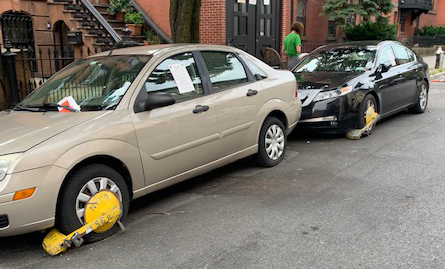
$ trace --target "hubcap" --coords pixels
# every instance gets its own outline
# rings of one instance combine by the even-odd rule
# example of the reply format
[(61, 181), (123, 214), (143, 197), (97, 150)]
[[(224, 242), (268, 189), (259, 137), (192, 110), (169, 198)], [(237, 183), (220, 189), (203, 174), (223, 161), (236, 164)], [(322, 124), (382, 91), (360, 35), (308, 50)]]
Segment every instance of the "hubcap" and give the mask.
[(420, 91), (419, 101), (421, 109), (423, 110), (425, 109), (427, 104), (428, 94), (426, 86), (423, 84), (422, 83), (421, 93)]
[(94, 195), (101, 191), (106, 190), (110, 191), (115, 194), (122, 206), (122, 195), (121, 191), (117, 185), (111, 179), (103, 177), (97, 177), (87, 182), (82, 188), (77, 197), (76, 202), (76, 213), (79, 220), (82, 224), (85, 224), (85, 209), (87, 204)]
[(265, 140), (265, 146), (267, 155), (273, 160), (278, 160), (276, 159), (280, 158), (284, 151), (285, 143), (285, 136), (283, 131), (281, 127), (275, 124), (272, 124), (268, 129), (266, 133)]

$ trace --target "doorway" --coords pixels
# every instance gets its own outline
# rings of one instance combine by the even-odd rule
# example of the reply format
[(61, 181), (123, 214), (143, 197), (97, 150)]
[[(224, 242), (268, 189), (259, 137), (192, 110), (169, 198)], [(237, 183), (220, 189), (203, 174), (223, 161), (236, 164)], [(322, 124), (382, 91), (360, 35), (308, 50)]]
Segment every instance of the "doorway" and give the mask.
[(227, 23), (226, 28), (227, 44), (243, 50), (255, 56), (260, 59), (263, 59), (266, 48), (269, 47), (279, 51), (280, 47), (280, 33), (281, 11), (281, 0), (257, 0), (256, 5), (248, 4), (249, 0), (246, 0), (246, 3), (238, 3), (238, 0), (226, 0), (226, 19)]

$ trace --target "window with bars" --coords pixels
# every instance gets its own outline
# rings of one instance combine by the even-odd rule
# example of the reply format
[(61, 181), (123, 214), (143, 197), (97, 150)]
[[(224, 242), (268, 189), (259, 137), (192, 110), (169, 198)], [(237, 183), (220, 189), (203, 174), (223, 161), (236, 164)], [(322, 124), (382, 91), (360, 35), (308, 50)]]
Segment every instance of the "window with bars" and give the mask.
[(10, 42), (13, 48), (24, 49), (28, 49), (30, 45), (32, 48), (34, 45), (33, 29), (32, 22), (32, 18), (26, 14), (20, 13), (6, 13), (1, 15), (0, 20), (1, 25), (2, 29), (3, 39), (3, 45), (5, 42), (6, 37)]

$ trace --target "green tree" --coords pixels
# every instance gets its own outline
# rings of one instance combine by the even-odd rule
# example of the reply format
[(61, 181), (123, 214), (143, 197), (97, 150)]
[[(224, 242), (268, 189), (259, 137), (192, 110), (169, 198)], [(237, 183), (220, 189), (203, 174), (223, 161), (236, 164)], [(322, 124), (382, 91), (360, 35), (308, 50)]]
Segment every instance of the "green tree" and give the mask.
[(327, 0), (326, 4), (323, 7), (323, 15), (324, 15), (335, 21), (339, 31), (337, 38), (338, 41), (342, 41), (344, 36), (344, 30), (346, 26), (346, 21), (351, 15), (356, 14), (362, 16), (364, 21), (369, 21), (372, 16), (376, 17), (376, 21), (380, 23), (388, 23), (388, 19), (383, 16), (391, 12), (394, 7), (391, 0)]
[(200, 14), (201, 0), (170, 0), (170, 24), (172, 36), (173, 43), (199, 43), (199, 26)]

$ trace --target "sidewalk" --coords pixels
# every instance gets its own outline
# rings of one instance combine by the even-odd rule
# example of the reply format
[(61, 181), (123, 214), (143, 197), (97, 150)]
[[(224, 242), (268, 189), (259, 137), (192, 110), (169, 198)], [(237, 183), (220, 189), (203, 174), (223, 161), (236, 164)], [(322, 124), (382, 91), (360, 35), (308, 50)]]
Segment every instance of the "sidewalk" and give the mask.
[(427, 64), (428, 64), (430, 72), (430, 75), (432, 79), (437, 79), (435, 78), (445, 74), (445, 68), (443, 68), (435, 69), (436, 56), (426, 56), (426, 57), (422, 57)]

